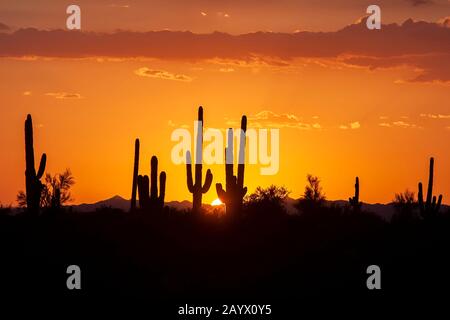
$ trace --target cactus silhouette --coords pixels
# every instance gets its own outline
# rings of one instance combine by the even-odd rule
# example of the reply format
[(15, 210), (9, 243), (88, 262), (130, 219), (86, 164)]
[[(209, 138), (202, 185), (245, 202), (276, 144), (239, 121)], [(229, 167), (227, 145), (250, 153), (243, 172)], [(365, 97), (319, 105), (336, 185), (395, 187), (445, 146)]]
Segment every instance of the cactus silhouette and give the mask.
[(33, 132), (32, 117), (28, 113), (25, 123), (25, 142), (26, 164), (26, 169), (25, 173), (26, 179), (26, 195), (27, 209), (31, 212), (36, 214), (39, 213), (41, 194), (43, 189), (43, 185), (40, 180), (44, 174), (46, 163), (46, 154), (44, 153), (41, 158), (39, 168), (36, 174), (35, 165), (34, 153), (33, 140)]
[(202, 186), (202, 155), (203, 151), (202, 147), (203, 139), (203, 108), (200, 106), (198, 110), (197, 135), (196, 139), (195, 162), (195, 181), (193, 181), (192, 170), (192, 159), (190, 151), (187, 151), (186, 156), (187, 185), (189, 191), (193, 196), (193, 202), (192, 212), (196, 213), (200, 212), (202, 203), (202, 194), (205, 194), (210, 188), (212, 182), (213, 176), (210, 170), (208, 168), (206, 175), (204, 184)]
[(359, 179), (360, 178), (356, 177), (355, 182), (355, 192), (354, 196), (349, 198), (349, 203), (351, 207), (352, 207), (354, 211), (359, 211), (361, 208), (362, 204), (363, 203), (359, 201)]
[(238, 163), (237, 176), (233, 175), (233, 131), (230, 127), (228, 130), (228, 139), (227, 148), (225, 148), (226, 160), (225, 168), (226, 178), (226, 190), (224, 190), (221, 183), (216, 183), (216, 190), (219, 198), (226, 206), (226, 214), (232, 217), (239, 213), (242, 208), (242, 202), (248, 188), (243, 186), (244, 182), (244, 167), (245, 152), (247, 121), (246, 116), (243, 116), (241, 121), (240, 140)]
[(156, 156), (151, 157), (151, 173), (150, 177), (151, 181), (149, 181), (149, 177), (146, 175), (139, 175), (137, 180), (138, 186), (139, 200), (140, 208), (146, 210), (159, 210), (163, 209), (164, 205), (165, 192), (166, 178), (166, 173), (163, 171), (161, 172), (159, 177), (160, 183), (160, 191), (158, 197), (157, 177), (158, 161)]
[(139, 161), (140, 143), (139, 139), (135, 139), (135, 145), (134, 166), (133, 172), (132, 189), (132, 193), (131, 200), (130, 211), (134, 211), (136, 208), (136, 203), (137, 203), (136, 199), (138, 180)]
[(423, 191), (422, 184), (423, 183), (419, 182), (418, 187), (418, 199), (419, 209), (421, 214), (423, 218), (430, 218), (434, 217), (438, 214), (441, 204), (442, 200), (442, 196), (440, 194), (436, 203), (436, 196), (432, 196), (433, 188), (434, 162), (434, 158), (432, 156), (430, 159), (429, 172), (429, 176), (427, 194), (426, 201), (424, 204), (423, 195)]

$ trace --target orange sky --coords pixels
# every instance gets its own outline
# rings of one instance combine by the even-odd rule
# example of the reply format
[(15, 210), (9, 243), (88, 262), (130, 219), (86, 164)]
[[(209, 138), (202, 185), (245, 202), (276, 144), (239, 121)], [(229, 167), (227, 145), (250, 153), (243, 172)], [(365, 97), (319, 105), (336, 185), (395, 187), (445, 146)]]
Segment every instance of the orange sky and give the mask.
[[(134, 139), (141, 138), (141, 174), (148, 174), (151, 155), (159, 156), (159, 168), (167, 172), (166, 200), (192, 199), (187, 190), (185, 166), (171, 164), (170, 155), (173, 144), (169, 137), (174, 128), (188, 125), (192, 131), (198, 105), (205, 106), (205, 127), (226, 128), (229, 121), (238, 121), (243, 113), (250, 117), (249, 126), (276, 126), (280, 128), (280, 172), (274, 176), (260, 176), (258, 165), (247, 165), (245, 183), (252, 192), (257, 185), (284, 184), (296, 198), (303, 192), (306, 173), (321, 176), (326, 196), (331, 199), (346, 199), (353, 191), (354, 176), (359, 175), (361, 182), (361, 199), (366, 202), (388, 202), (399, 192), (408, 188), (415, 191), (418, 180), (426, 183), (429, 157), (435, 156), (435, 191), (443, 194), (445, 204), (450, 196), (450, 149), (448, 145), (450, 134), (450, 106), (449, 27), (434, 22), (445, 17), (445, 3), (414, 5), (408, 1), (386, 13), (390, 20), (402, 23), (404, 18), (421, 16), (431, 22), (426, 25), (414, 23), (384, 29), (381, 40), (373, 39), (365, 44), (357, 26), (338, 33), (327, 33), (328, 39), (313, 46), (308, 43), (306, 53), (303, 38), (278, 41), (269, 34), (251, 35), (242, 43), (237, 37), (224, 40), (217, 35), (204, 40), (215, 44), (211, 51), (175, 45), (183, 42), (185, 35), (170, 34), (173, 47), (158, 41), (156, 49), (127, 42), (127, 52), (120, 51), (120, 45), (96, 41), (78, 48), (75, 55), (56, 44), (52, 34), (42, 33), (39, 41), (50, 45), (43, 47), (29, 45), (36, 33), (13, 33), (19, 27), (58, 28), (55, 5), (31, 9), (23, 4), (0, 5), (0, 22), (12, 27), (5, 37), (0, 36), (0, 120), (0, 142), (3, 152), (0, 162), (0, 203), (13, 204), (17, 190), (24, 189), (24, 162), (23, 123), (27, 113), (32, 113), (35, 127), (35, 151), (38, 156), (45, 151), (48, 157), (47, 172), (55, 173), (70, 167), (76, 179), (73, 194), (76, 203), (98, 201), (118, 194), (129, 199), (131, 191)], [(255, 8), (256, 17), (263, 14), (267, 20), (256, 19), (252, 26), (242, 16), (237, 22), (197, 24), (187, 18), (176, 24), (169, 16), (189, 13), (185, 5), (173, 6), (171, 11), (160, 3), (153, 11), (148, 9), (150, 18), (158, 10), (167, 11), (169, 28), (209, 33), (212, 29), (235, 34), (260, 30), (290, 32), (292, 16), (285, 8), (269, 1), (264, 10), (251, 1), (229, 2), (222, 11), (219, 1), (196, 1), (190, 7), (194, 11), (204, 7), (210, 12), (233, 12), (228, 19)], [(98, 31), (115, 30), (111, 14), (106, 20), (98, 18), (100, 10), (128, 10), (127, 18), (117, 20), (117, 28), (140, 31), (164, 29), (161, 22), (141, 23), (142, 8), (147, 8), (142, 1), (111, 2), (98, 1), (92, 8), (86, 3), (88, 29)], [(354, 13), (353, 1), (346, 1), (346, 10), (330, 7), (328, 12), (315, 6), (303, 21), (316, 21), (320, 15), (332, 13), (337, 17), (316, 25), (309, 24), (311, 30), (338, 30), (363, 15)], [(171, 77), (178, 75), (184, 81), (139, 75), (140, 69), (164, 71)], [(386, 43), (382, 40), (403, 32), (413, 35), (407, 42)], [(214, 182), (224, 182), (224, 166), (209, 166), (213, 172)], [(203, 200), (209, 203), (217, 197), (213, 186)], [(330, 43), (338, 37), (355, 40)], [(261, 118), (261, 111), (267, 111), (268, 118)], [(296, 115), (294, 123), (285, 115)], [(287, 45), (270, 46), (271, 41)], [(290, 46), (293, 40), (300, 44), (295, 48)], [(71, 36), (67, 32), (60, 35), (62, 39)], [(263, 30), (262, 22), (267, 22), (267, 28)]]

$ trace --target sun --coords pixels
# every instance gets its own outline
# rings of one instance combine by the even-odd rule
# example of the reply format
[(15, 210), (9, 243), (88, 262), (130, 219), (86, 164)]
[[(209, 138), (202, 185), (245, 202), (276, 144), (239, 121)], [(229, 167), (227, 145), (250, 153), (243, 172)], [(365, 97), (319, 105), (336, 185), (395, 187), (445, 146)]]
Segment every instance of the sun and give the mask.
[(216, 200), (212, 201), (211, 205), (214, 206), (219, 206), (223, 204), (220, 199), (214, 199)]

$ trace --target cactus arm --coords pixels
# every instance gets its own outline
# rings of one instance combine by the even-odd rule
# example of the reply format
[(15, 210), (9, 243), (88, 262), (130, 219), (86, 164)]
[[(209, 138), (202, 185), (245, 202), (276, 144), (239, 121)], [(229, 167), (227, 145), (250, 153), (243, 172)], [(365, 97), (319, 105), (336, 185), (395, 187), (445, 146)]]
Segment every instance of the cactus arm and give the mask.
[(44, 153), (41, 158), (39, 168), (37, 173), (36, 176), (37, 179), (41, 179), (44, 173), (46, 165), (46, 160), (47, 158), (45, 153)]
[(166, 183), (166, 173), (165, 171), (161, 171), (159, 179), (160, 179), (160, 193), (159, 198), (160, 204), (164, 204), (165, 193)]
[(209, 190), (212, 183), (213, 177), (212, 173), (211, 173), (210, 169), (208, 169), (206, 174), (205, 181), (204, 186), (203, 184), (202, 190), (201, 190), (204, 195)]
[(244, 187), (241, 192), (241, 196), (240, 194), (241, 198), (243, 198), (247, 192), (247, 187)]
[(221, 183), (216, 183), (216, 191), (218, 196), (221, 201), (221, 202), (226, 203), (226, 193), (223, 189), (223, 187)]
[(443, 195), (442, 197), (442, 193), (440, 196), (439, 194), (438, 200), (436, 206), (436, 213), (438, 213), (441, 205)]

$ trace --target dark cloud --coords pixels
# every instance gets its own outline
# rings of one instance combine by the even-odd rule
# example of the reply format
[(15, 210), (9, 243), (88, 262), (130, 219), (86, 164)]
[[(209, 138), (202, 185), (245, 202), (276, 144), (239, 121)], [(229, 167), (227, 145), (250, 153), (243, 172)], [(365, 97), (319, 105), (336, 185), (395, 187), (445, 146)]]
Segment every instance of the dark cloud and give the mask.
[(75, 58), (99, 56), (114, 57), (148, 57), (168, 59), (208, 59), (212, 58), (245, 59), (258, 55), (288, 60), (299, 57), (334, 57), (344, 54), (352, 54), (385, 57), (409, 54), (424, 54), (432, 52), (450, 52), (450, 29), (437, 23), (407, 21), (401, 25), (394, 24), (384, 25), (381, 30), (367, 30), (364, 19), (358, 24), (354, 24), (335, 32), (299, 32), (294, 34), (261, 32), (239, 35), (232, 35), (223, 33), (199, 34), (184, 32), (159, 31), (155, 32), (129, 32), (123, 31), (109, 34), (101, 33), (56, 30), (48, 31), (33, 29), (21, 29), (13, 33), (0, 35), (0, 56), (26, 56), (71, 57)]
[(156, 32), (132, 32), (100, 33), (56, 30), (46, 31), (29, 28), (10, 33), (0, 33), (0, 56), (9, 57), (38, 56), (72, 58), (97, 57), (130, 58), (142, 57), (185, 60), (223, 59), (227, 60), (250, 61), (256, 57), (265, 63), (282, 67), (289, 64), (295, 58), (333, 58), (349, 56), (354, 58), (343, 59), (345, 63), (374, 68), (390, 67), (400, 65), (415, 66), (423, 71), (413, 81), (448, 81), (450, 76), (450, 29), (446, 23), (415, 22), (410, 19), (400, 25), (396, 24), (383, 25), (381, 30), (368, 30), (364, 19), (358, 23), (350, 25), (336, 32), (314, 32), (280, 33), (259, 32), (239, 35), (232, 35), (224, 33), (198, 34), (187, 32), (160, 31)]
[(416, 70), (417, 75), (406, 81), (411, 82), (450, 82), (450, 53), (438, 53), (436, 54), (414, 55), (408, 55), (392, 57), (353, 57), (342, 59), (343, 62), (351, 65), (358, 66), (367, 67), (371, 69), (390, 68), (400, 66), (409, 66)]
[(5, 24), (0, 22), (0, 31), (6, 31), (10, 30), (10, 27), (9, 26)]
[(414, 6), (418, 6), (434, 4), (434, 1), (430, 0), (408, 0), (406, 1), (410, 3), (410, 4)]

